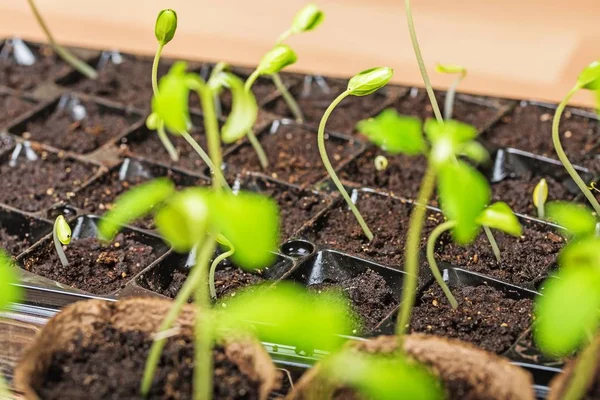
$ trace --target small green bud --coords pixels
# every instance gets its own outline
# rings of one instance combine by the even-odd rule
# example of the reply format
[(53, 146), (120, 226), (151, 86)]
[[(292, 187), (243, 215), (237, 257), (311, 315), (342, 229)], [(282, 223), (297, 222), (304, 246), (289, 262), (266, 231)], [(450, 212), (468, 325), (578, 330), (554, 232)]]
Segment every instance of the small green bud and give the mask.
[(449, 74), (460, 74), (464, 76), (466, 76), (468, 70), (464, 67), (459, 65), (449, 64), (442, 64), (438, 63), (436, 66), (436, 71), (440, 73)]
[(600, 90), (600, 61), (594, 61), (585, 68), (578, 77), (577, 84), (580, 88), (591, 90)]
[(292, 25), (290, 29), (291, 33), (296, 34), (305, 32), (313, 30), (317, 27), (323, 22), (324, 18), (324, 13), (320, 10), (318, 6), (314, 4), (308, 4), (297, 13), (293, 21)]
[(542, 178), (539, 182), (534, 189), (533, 194), (533, 202), (536, 207), (542, 206), (546, 203), (548, 196), (548, 185), (546, 179)]
[(374, 159), (374, 164), (377, 171), (383, 171), (387, 169), (388, 165), (388, 160), (385, 156), (379, 155)]
[(62, 245), (68, 245), (71, 240), (71, 229), (69, 225), (63, 215), (59, 215), (55, 222), (56, 236)]
[(261, 75), (271, 75), (280, 72), (283, 68), (296, 62), (297, 60), (297, 54), (287, 45), (276, 45), (262, 57), (256, 71)]
[(166, 9), (159, 12), (156, 22), (155, 27), (155, 34), (156, 38), (161, 45), (165, 45), (173, 39), (177, 26), (177, 15), (175, 11), (171, 9)]
[(376, 67), (361, 72), (349, 80), (347, 91), (351, 93), (349, 94), (356, 96), (365, 96), (373, 93), (387, 84), (391, 79), (393, 75), (393, 69), (386, 67)]
[(150, 130), (155, 131), (153, 130), (157, 130), (160, 119), (160, 118), (157, 114), (153, 112), (147, 117), (146, 122), (146, 127)]

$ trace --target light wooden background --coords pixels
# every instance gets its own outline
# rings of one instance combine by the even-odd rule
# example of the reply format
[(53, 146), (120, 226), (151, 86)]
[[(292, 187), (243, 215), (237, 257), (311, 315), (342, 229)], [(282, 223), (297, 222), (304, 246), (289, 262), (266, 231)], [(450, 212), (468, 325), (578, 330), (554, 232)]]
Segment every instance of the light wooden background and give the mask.
[[(600, 59), (600, 0), (413, 0), (413, 10), (424, 54), (435, 86), (446, 87), (451, 80), (432, 71), (437, 61), (466, 65), (470, 75), (461, 88), (466, 91), (510, 97), (522, 97), (543, 100), (559, 100), (572, 85), (580, 69), (595, 59)], [(175, 40), (168, 45), (166, 54), (197, 59), (223, 60), (251, 65), (272, 45), (273, 41), (289, 24), (296, 10), (305, 4), (304, 0), (36, 0), (55, 34), (62, 42), (101, 48), (113, 48), (149, 54), (155, 51), (153, 28), (156, 13), (162, 8), (173, 8), (179, 13), (179, 27)], [(350, 75), (370, 66), (385, 65), (395, 68), (395, 81), (403, 83), (420, 83), (420, 78), (410, 44), (402, 0), (315, 0), (327, 13), (326, 21), (317, 31), (290, 40), (300, 58), (294, 69), (333, 75)], [(0, 36), (19, 35), (26, 38), (39, 39), (44, 38), (31, 16), (25, 0), (0, 0)], [(590, 95), (582, 94), (575, 102), (590, 104)]]

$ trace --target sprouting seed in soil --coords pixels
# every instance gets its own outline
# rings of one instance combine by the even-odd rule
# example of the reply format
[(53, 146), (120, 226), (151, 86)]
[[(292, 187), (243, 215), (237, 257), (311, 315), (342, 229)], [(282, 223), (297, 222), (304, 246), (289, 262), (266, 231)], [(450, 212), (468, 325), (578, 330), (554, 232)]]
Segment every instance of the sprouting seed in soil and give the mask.
[(539, 182), (535, 187), (533, 193), (533, 202), (537, 209), (538, 217), (543, 219), (545, 216), (545, 206), (548, 196), (548, 191), (549, 191), (547, 182), (545, 178), (542, 178)]
[(387, 169), (388, 165), (388, 160), (385, 156), (381, 155), (379, 155), (375, 157), (374, 162), (375, 169), (378, 171), (383, 171)]
[(467, 74), (467, 69), (462, 66), (450, 64), (441, 64), (437, 63), (436, 68), (437, 72), (447, 74), (458, 74), (457, 78), (453, 81), (446, 94), (445, 102), (444, 107), (444, 119), (447, 120), (452, 119), (454, 105), (456, 93), (458, 87)]
[(330, 161), (326, 151), (325, 142), (325, 129), (328, 118), (339, 103), (349, 96), (365, 96), (373, 93), (387, 84), (391, 79), (393, 75), (393, 69), (386, 67), (378, 67), (369, 69), (361, 72), (350, 79), (346, 90), (339, 95), (329, 106), (325, 112), (320, 122), (318, 132), (318, 147), (321, 158), (326, 169), (330, 177), (347, 203), (369, 241), (373, 240), (373, 235), (371, 231), (348, 193), (339, 179)]
[(96, 79), (98, 75), (96, 71), (90, 66), (63, 47), (56, 41), (35, 3), (34, 0), (27, 0), (33, 14), (38, 24), (45, 34), (50, 44), (54, 50), (63, 60), (89, 79)]
[(69, 263), (63, 249), (63, 245), (68, 245), (71, 240), (71, 228), (66, 220), (63, 215), (59, 215), (55, 220), (53, 228), (53, 239), (56, 251), (61, 263), (63, 267), (67, 267)]

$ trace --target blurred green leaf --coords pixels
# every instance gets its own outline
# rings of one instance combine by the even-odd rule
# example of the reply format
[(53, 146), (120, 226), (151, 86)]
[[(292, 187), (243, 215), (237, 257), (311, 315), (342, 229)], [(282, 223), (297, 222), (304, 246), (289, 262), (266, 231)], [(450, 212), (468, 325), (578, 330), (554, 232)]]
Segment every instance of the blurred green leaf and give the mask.
[(22, 297), (22, 291), (20, 287), (12, 285), (18, 283), (18, 275), (16, 267), (14, 264), (13, 260), (4, 250), (0, 249), (0, 310), (6, 309), (11, 303), (18, 302)]
[(478, 218), (490, 200), (491, 195), (489, 186), (485, 178), (475, 169), (461, 160), (454, 162), (449, 162), (440, 168), (438, 190), (442, 210), (449, 220), (457, 221), (453, 232), (455, 241), (460, 244), (467, 244), (475, 239), (479, 227)]
[(536, 322), (534, 326), (534, 336), (536, 344), (544, 353), (555, 356), (562, 356), (570, 354), (578, 348), (589, 333), (595, 332), (598, 327), (598, 310), (600, 306), (600, 292), (598, 288), (600, 284), (600, 276), (597, 268), (573, 266), (575, 267), (562, 268), (557, 276), (546, 279), (542, 295), (536, 298)]
[(434, 145), (441, 140), (445, 139), (450, 140), (455, 149), (460, 150), (461, 146), (458, 146), (474, 139), (477, 135), (477, 129), (471, 125), (454, 120), (448, 120), (441, 124), (434, 119), (427, 119), (424, 128), (428, 140)]
[(392, 154), (402, 153), (412, 156), (425, 153), (427, 149), (427, 145), (424, 139), (422, 131), (422, 122), (417, 118), (399, 115), (394, 109), (386, 109), (375, 118), (371, 118), (358, 122), (357, 127), (358, 131), (368, 137), (370, 141), (377, 145), (383, 150)]
[(289, 65), (294, 64), (297, 60), (297, 55), (288, 45), (278, 44), (270, 50), (262, 57), (256, 70), (261, 75), (271, 75), (279, 72)]
[(459, 65), (451, 64), (444, 64), (438, 63), (436, 66), (436, 71), (440, 73), (449, 74), (462, 74), (463, 76), (467, 74), (467, 69), (464, 67)]
[(536, 207), (540, 206), (545, 206), (548, 196), (548, 190), (549, 192), (548, 185), (546, 179), (542, 178), (539, 182), (535, 187), (533, 193), (533, 202)]
[(350, 79), (348, 83), (347, 90), (352, 96), (365, 96), (373, 93), (386, 85), (391, 79), (393, 75), (393, 69), (386, 67), (376, 67), (362, 71)]
[(328, 362), (328, 370), (335, 381), (356, 389), (369, 399), (386, 400), (414, 399), (425, 400), (444, 399), (444, 392), (438, 379), (423, 366), (411, 360), (406, 359), (400, 355), (376, 355), (360, 353), (348, 350), (332, 357)]
[(210, 190), (202, 188), (190, 188), (174, 194), (157, 213), (155, 217), (156, 226), (162, 235), (172, 246), (175, 251), (182, 253), (191, 251), (194, 246), (203, 241), (209, 227), (210, 217), (215, 212), (210, 209)]
[(594, 61), (585, 68), (580, 74), (577, 81), (577, 85), (581, 88), (592, 90), (600, 90), (600, 61)]
[(100, 236), (105, 240), (111, 241), (122, 226), (127, 224), (150, 213), (155, 207), (163, 202), (175, 192), (175, 186), (168, 178), (158, 178), (135, 187), (126, 192), (116, 199), (111, 209), (105, 214), (100, 222), (98, 227)]
[(178, 133), (187, 130), (190, 119), (188, 107), (189, 88), (187, 84), (188, 80), (188, 76), (186, 73), (187, 64), (184, 62), (176, 62), (169, 71), (168, 74), (162, 77), (159, 82), (159, 95), (152, 98), (152, 109), (153, 113), (157, 114), (159, 119), (163, 120), (167, 128), (172, 132)]
[[(225, 326), (231, 329), (248, 330), (247, 323), (251, 323), (255, 330), (257, 338), (262, 341), (296, 346), (298, 351), (305, 351), (310, 353), (316, 349), (326, 351), (334, 351), (340, 347), (344, 341), (339, 334), (351, 334), (352, 326), (348, 317), (353, 314), (347, 302), (340, 299), (337, 294), (326, 292), (318, 295), (290, 282), (283, 281), (272, 287), (260, 286), (247, 289), (227, 301), (225, 311), (219, 319)], [(259, 296), (255, 291), (259, 289), (263, 289)]]
[(483, 163), (489, 160), (489, 154), (486, 148), (480, 142), (476, 141), (469, 141), (463, 145), (459, 155), (463, 155), (478, 164)]
[(569, 234), (575, 237), (579, 237), (587, 235), (591, 235), (595, 233), (597, 219), (593, 214), (592, 210), (582, 205), (564, 202), (551, 202), (546, 205), (546, 211), (548, 219), (565, 228)]
[(313, 4), (307, 4), (296, 14), (292, 24), (290, 30), (292, 34), (297, 34), (313, 30), (320, 25), (323, 21), (325, 16), (323, 12), (317, 5)]
[(229, 72), (223, 72), (218, 75), (217, 79), (221, 81), (226, 87), (230, 89), (232, 96), (232, 109), (221, 131), (221, 137), (223, 142), (228, 144), (235, 142), (246, 135), (249, 130), (253, 127), (258, 115), (258, 108), (254, 94), (250, 91), (244, 90), (244, 81), (235, 75)]
[(558, 261), (559, 265), (564, 268), (581, 268), (585, 267), (590, 268), (595, 268), (600, 272), (600, 238), (593, 236), (588, 236), (570, 242), (563, 248), (559, 254)]
[(477, 221), (480, 225), (499, 230), (514, 236), (521, 236), (522, 232), (522, 228), (518, 219), (508, 204), (501, 202), (497, 202), (484, 209), (477, 219)]

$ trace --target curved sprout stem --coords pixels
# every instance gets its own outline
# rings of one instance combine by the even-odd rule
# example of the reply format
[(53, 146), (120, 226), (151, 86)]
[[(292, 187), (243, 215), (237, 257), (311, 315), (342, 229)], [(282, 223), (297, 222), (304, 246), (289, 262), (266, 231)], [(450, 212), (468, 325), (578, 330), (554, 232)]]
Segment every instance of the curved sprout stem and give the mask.
[(403, 338), (410, 320), (411, 312), (415, 301), (416, 293), (419, 258), (419, 247), (426, 209), (426, 206), (434, 191), (436, 179), (436, 173), (434, 168), (428, 167), (422, 181), (418, 196), (410, 217), (407, 241), (405, 247), (405, 269), (406, 275), (403, 282), (403, 286), (400, 315), (399, 314), (396, 330), (399, 342), (399, 349), (403, 349)]
[(158, 77), (157, 79), (158, 72), (158, 68), (159, 62), (164, 45), (160, 43), (155, 54), (153, 61), (151, 76), (152, 82), (152, 87), (154, 96), (158, 96)]
[(275, 72), (271, 77), (278, 90), (281, 92), (282, 96), (293, 115), (297, 123), (304, 123), (304, 118), (303, 114), (299, 105), (296, 101), (283, 82), (279, 74)]
[(287, 39), (292, 36), (292, 33), (289, 28), (288, 30), (284, 31), (279, 37), (276, 42), (276, 45), (280, 44)]
[[(176, 149), (168, 137), (166, 133), (163, 121), (159, 121), (159, 124), (157, 128), (157, 132), (160, 140), (163, 146), (167, 151), (171, 159), (175, 162), (179, 162), (179, 157), (178, 153)], [(153, 92), (154, 96), (158, 96), (158, 78), (157, 78), (159, 62), (164, 45), (159, 43), (153, 62), (151, 75), (152, 85)]]
[(455, 100), (457, 88), (464, 78), (466, 74), (461, 73), (452, 83), (447, 92), (444, 105), (444, 120), (451, 120), (453, 115), (453, 111)]
[(483, 229), (492, 248), (495, 257), (498, 264), (502, 263), (501, 262), (501, 253), (498, 245), (496, 241), (490, 228), (486, 226), (483, 226)]
[(219, 234), (218, 239), (219, 243), (223, 244), (229, 248), (229, 250), (221, 254), (214, 259), (210, 267), (208, 280), (210, 295), (213, 300), (217, 298), (215, 283), (215, 275), (216, 269), (219, 263), (229, 257), (233, 255), (235, 251), (233, 244), (223, 236)]
[(61, 263), (63, 267), (67, 267), (69, 266), (69, 262), (63, 249), (62, 244), (59, 239), (58, 236), (57, 232), (58, 222), (58, 218), (57, 218), (54, 223), (53, 230), (53, 239), (56, 251)]
[(248, 78), (245, 83), (244, 87), (246, 92), (249, 92), (251, 89), (256, 80), (257, 80), (259, 76), (259, 72), (258, 70), (254, 70)]
[[(220, 62), (216, 64), (211, 73), (208, 82), (210, 88), (210, 82), (214, 79), (222, 72), (227, 68), (227, 64), (223, 62)], [(222, 116), (222, 108), (220, 99), (218, 91), (214, 91), (213, 96), (215, 109), (215, 113), (218, 119)]]
[(208, 155), (191, 135), (188, 132), (184, 131), (179, 133), (190, 145), (207, 165), (213, 173), (215, 177), (214, 182), (222, 182), (224, 188), (230, 189), (224, 177), (221, 169), (216, 167), (216, 166)]
[(538, 216), (541, 220), (545, 218), (545, 208), (544, 195), (541, 190), (538, 190), (537, 203), (537, 210)]
[(325, 112), (320, 122), (318, 133), (318, 147), (321, 158), (328, 173), (332, 180), (352, 211), (363, 231), (370, 242), (374, 236), (357, 208), (341, 182), (332, 166), (328, 157), (325, 145), (325, 126), (330, 115), (337, 105), (345, 98), (350, 95), (350, 91), (345, 91), (338, 96), (330, 105)]
[(252, 129), (248, 131), (247, 136), (250, 143), (254, 149), (257, 155), (262, 169), (267, 169), (269, 165), (268, 158), (263, 148), (255, 134)]
[(425, 87), (429, 97), (436, 120), (441, 126), (444, 122), (432, 87), (430, 81), (424, 62), (416, 34), (411, 8), (410, 0), (405, 0), (406, 15), (410, 33), (412, 45), (414, 50)]
[(589, 386), (590, 382), (593, 378), (596, 370), (595, 366), (596, 366), (598, 359), (598, 353), (600, 350), (600, 336), (596, 336), (586, 348), (582, 352), (572, 371), (571, 378), (565, 391), (562, 398), (564, 400), (578, 400), (584, 398)]
[(46, 24), (33, 0), (27, 0), (36, 20), (45, 34), (50, 44), (54, 50), (63, 60), (89, 79), (97, 79), (98, 74), (93, 68), (78, 58), (66, 49), (56, 42), (51, 32)]
[(569, 92), (557, 108), (555, 113), (552, 128), (552, 138), (555, 150), (561, 162), (571, 177), (588, 200), (592, 206), (597, 216), (600, 216), (600, 205), (598, 201), (574, 168), (565, 153), (561, 144), (559, 132), (560, 119), (568, 103), (575, 93), (580, 89), (579, 86), (574, 86)]
[[(214, 235), (210, 235), (201, 247), (198, 253), (196, 265), (192, 269), (189, 275), (174, 301), (169, 311), (161, 323), (156, 334), (171, 329), (183, 307), (201, 282), (203, 282), (202, 277), (206, 275), (206, 267), (215, 250), (216, 242)], [(154, 377), (161, 353), (165, 345), (165, 338), (161, 338), (154, 341), (150, 349), (149, 355), (146, 361), (143, 378), (141, 384), (141, 392), (144, 397), (148, 395)]]
[(454, 221), (446, 221), (435, 228), (430, 235), (427, 243), (426, 252), (427, 258), (431, 271), (440, 287), (441, 287), (453, 309), (457, 309), (458, 303), (453, 295), (445, 281), (443, 279), (436, 262), (434, 252), (436, 243), (440, 235), (446, 231), (453, 228), (457, 223)]

